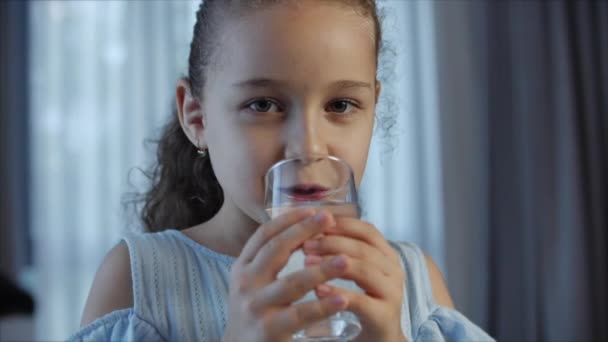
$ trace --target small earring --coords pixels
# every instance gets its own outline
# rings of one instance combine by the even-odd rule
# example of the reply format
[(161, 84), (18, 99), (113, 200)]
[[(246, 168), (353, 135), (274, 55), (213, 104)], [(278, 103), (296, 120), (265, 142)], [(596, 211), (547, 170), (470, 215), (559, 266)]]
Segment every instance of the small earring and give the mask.
[(197, 148), (197, 154), (202, 158), (206, 158), (208, 154), (208, 149), (204, 148), (202, 149), (197, 146), (199, 146), (199, 142), (197, 138), (196, 150)]
[(206, 149), (202, 149), (202, 150), (197, 148), (197, 154), (203, 158), (207, 157), (208, 155), (208, 150)]

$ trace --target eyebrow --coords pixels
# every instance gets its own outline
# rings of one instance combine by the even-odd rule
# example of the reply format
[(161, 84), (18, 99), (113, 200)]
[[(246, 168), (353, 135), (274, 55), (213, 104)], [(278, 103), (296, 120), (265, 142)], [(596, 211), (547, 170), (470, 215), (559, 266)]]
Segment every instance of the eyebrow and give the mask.
[[(264, 88), (272, 87), (284, 87), (288, 83), (284, 81), (265, 78), (254, 78), (251, 79), (235, 83), (232, 85), (239, 88), (258, 87)], [(369, 82), (365, 82), (350, 80), (342, 80), (334, 82), (330, 85), (331, 88), (340, 89), (363, 88), (367, 89), (372, 90), (372, 86)]]

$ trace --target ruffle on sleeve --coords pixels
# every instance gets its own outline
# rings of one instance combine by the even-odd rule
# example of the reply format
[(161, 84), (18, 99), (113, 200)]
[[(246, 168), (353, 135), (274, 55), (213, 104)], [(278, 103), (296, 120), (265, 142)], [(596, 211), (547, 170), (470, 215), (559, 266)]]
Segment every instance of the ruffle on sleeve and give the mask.
[(167, 339), (163, 337), (153, 325), (142, 319), (131, 308), (114, 311), (94, 321), (71, 336), (67, 341), (148, 341), (166, 341)]
[(421, 324), (414, 339), (421, 342), (432, 341), (495, 341), (493, 338), (459, 312), (450, 308), (442, 307), (437, 307), (431, 314), (426, 321)]

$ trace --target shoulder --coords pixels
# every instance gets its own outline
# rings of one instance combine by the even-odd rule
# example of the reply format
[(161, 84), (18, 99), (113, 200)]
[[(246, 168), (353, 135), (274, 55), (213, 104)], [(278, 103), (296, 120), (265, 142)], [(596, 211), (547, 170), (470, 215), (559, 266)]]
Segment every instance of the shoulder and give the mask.
[(81, 326), (85, 326), (97, 319), (111, 312), (121, 309), (129, 308), (133, 306), (133, 296), (129, 250), (126, 243), (122, 241), (110, 250), (105, 257), (97, 272), (87, 299), (81, 321)]
[(424, 254), (429, 274), (432, 290), (433, 296), (437, 304), (454, 309), (454, 305), (443, 277), (441, 272), (435, 262), (428, 255)]
[(425, 254), (420, 247), (413, 243), (404, 241), (390, 241), (391, 245), (401, 254), (404, 262), (409, 265), (405, 266), (410, 278), (410, 286), (424, 288), (424, 294), (415, 291), (414, 289), (410, 289), (413, 293), (409, 294), (415, 296), (418, 294), (422, 297), (433, 297), (428, 299), (433, 301), (437, 304), (446, 307), (453, 308), (454, 306), (446, 284), (439, 268), (432, 258)]

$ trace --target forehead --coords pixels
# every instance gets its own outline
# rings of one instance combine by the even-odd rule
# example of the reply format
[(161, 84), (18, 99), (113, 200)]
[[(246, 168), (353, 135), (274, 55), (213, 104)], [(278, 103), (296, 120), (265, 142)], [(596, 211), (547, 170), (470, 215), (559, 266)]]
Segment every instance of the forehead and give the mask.
[(372, 20), (343, 5), (330, 4), (318, 1), (306, 1), (296, 5), (276, 5), (260, 10), (256, 10), (236, 18), (227, 18), (219, 29), (218, 42), (213, 64), (208, 70), (208, 81), (226, 83), (256, 77), (263, 77), (292, 80), (306, 83), (337, 79), (374, 80), (376, 68), (374, 28)]

